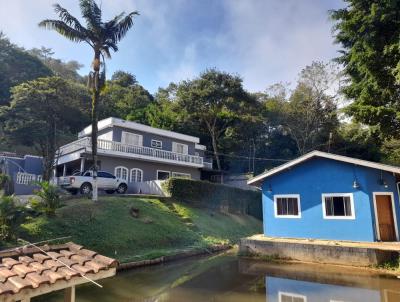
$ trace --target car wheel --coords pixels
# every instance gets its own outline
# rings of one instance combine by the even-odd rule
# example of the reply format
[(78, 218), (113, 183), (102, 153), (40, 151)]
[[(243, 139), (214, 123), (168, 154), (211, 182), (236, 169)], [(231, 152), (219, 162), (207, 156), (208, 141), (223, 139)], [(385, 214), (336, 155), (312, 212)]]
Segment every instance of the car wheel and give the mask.
[(85, 183), (81, 185), (80, 189), (80, 193), (84, 195), (89, 195), (92, 191), (92, 185), (89, 183)]
[(108, 194), (112, 194), (116, 191), (114, 190), (106, 190), (104, 191)]
[(117, 193), (122, 194), (124, 194), (127, 190), (127, 185), (125, 184), (120, 184), (117, 189)]

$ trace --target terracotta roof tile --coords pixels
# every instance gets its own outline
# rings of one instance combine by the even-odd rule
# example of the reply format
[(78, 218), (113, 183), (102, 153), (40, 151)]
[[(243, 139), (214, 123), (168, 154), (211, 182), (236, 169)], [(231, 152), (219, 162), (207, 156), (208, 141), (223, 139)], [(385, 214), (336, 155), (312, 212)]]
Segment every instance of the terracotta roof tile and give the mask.
[[(69, 280), (72, 278), (80, 278), (87, 274), (96, 274), (100, 271), (104, 271), (115, 267), (119, 264), (116, 260), (100, 255), (93, 251), (86, 249), (79, 245), (71, 243), (61, 245), (40, 247), (40, 248), (27, 246), (13, 250), (0, 251), (0, 301), (3, 301), (3, 295), (16, 294), (27, 289), (34, 289), (42, 286), (48, 286), (62, 280)], [(41, 249), (46, 251), (42, 253)]]

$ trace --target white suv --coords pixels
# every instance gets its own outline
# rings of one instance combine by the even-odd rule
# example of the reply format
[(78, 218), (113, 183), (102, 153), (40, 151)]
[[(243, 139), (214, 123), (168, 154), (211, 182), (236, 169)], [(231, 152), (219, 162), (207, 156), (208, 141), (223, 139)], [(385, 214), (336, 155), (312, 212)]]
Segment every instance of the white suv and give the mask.
[[(72, 194), (76, 194), (79, 192), (86, 195), (91, 193), (93, 186), (93, 171), (90, 170), (82, 173), (78, 171), (71, 176), (59, 177), (59, 185), (68, 191)], [(116, 192), (120, 194), (124, 194), (128, 188), (126, 181), (118, 178), (112, 174), (104, 171), (98, 171), (97, 182), (98, 189), (103, 190), (109, 194)]]

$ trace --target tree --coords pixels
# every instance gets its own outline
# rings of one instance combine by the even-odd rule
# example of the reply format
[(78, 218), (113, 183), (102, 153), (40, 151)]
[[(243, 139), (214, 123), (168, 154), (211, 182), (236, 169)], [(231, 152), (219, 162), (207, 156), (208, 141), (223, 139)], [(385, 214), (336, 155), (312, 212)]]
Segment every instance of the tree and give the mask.
[(246, 112), (250, 98), (249, 94), (245, 91), (242, 85), (242, 79), (238, 76), (223, 72), (213, 69), (204, 72), (197, 78), (191, 81), (183, 81), (178, 87), (176, 92), (177, 102), (185, 112), (186, 118), (194, 122), (200, 123), (207, 130), (211, 143), (218, 170), (222, 169), (219, 151), (222, 136), (227, 135), (227, 130), (240, 120), (240, 116)]
[(41, 61), (24, 50), (11, 43), (0, 31), (0, 106), (9, 104), (10, 98), (10, 90), (12, 87), (21, 83), (41, 77), (49, 76), (52, 74), (51, 70), (44, 65)]
[(92, 62), (92, 66), (93, 70), (89, 76), (89, 85), (92, 95), (92, 119), (91, 123), (92, 129), (91, 139), (93, 164), (93, 201), (97, 201), (97, 172), (98, 168), (97, 157), (98, 109), (100, 92), (105, 83), (105, 64), (104, 57), (111, 58), (110, 50), (118, 51), (117, 45), (133, 25), (133, 17), (139, 13), (135, 11), (128, 14), (122, 13), (116, 16), (108, 22), (102, 22), (102, 11), (94, 0), (79, 0), (82, 17), (86, 22), (86, 28), (73, 16), (64, 8), (57, 4), (54, 5), (54, 11), (58, 14), (59, 20), (53, 20), (47, 19), (40, 22), (39, 26), (56, 31), (63, 36), (76, 43), (85, 42), (94, 50), (94, 58)]
[(142, 86), (137, 83), (135, 76), (129, 73), (119, 71), (113, 74), (111, 81), (107, 81), (106, 87), (104, 89), (101, 94), (102, 100), (100, 106), (100, 116), (105, 117), (112, 116), (147, 124), (146, 117), (146, 112), (147, 108), (154, 100), (153, 96)]
[(296, 143), (298, 154), (302, 155), (314, 149), (325, 147), (329, 152), (329, 140), (339, 123), (337, 116), (337, 93), (330, 94), (331, 84), (331, 73), (328, 65), (320, 62), (314, 62), (302, 70), (297, 86), (291, 95), (288, 101), (282, 101), (279, 107), (281, 119), (279, 123), (288, 133)]
[(29, 53), (35, 56), (43, 62), (52, 72), (56, 76), (63, 77), (61, 78), (77, 81), (83, 83), (83, 77), (79, 75), (78, 71), (84, 66), (78, 62), (74, 60), (65, 62), (59, 59), (53, 58), (54, 53), (51, 48), (41, 47), (40, 49), (36, 48), (29, 50)]
[(12, 100), (9, 107), (3, 107), (0, 113), (0, 121), (4, 126), (3, 130), (8, 143), (28, 145), (33, 146), (44, 159), (44, 169), (43, 180), (49, 180), (51, 176), (51, 172), (54, 166), (56, 155), (56, 151), (62, 143), (70, 140), (72, 134), (81, 130), (88, 121), (88, 117), (81, 109), (84, 105), (88, 106), (90, 102), (90, 98), (85, 88), (81, 85), (56, 77), (50, 77), (46, 78), (41, 78), (21, 84), (12, 88)]
[(344, 65), (344, 69), (349, 81), (343, 91), (348, 98), (354, 100), (346, 110), (358, 122), (379, 127), (383, 136), (388, 137), (400, 138), (400, 11), (400, 2), (388, 0), (346, 0), (347, 7), (330, 12), (331, 16), (336, 23), (334, 27), (336, 34), (336, 41), (342, 45), (341, 56), (336, 59)]

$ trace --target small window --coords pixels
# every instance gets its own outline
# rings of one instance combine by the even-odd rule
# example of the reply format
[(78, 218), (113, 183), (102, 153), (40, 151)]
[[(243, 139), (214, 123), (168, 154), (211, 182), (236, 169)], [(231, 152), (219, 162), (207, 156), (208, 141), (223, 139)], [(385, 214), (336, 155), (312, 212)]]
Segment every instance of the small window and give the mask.
[(185, 173), (176, 172), (172, 172), (172, 177), (180, 178), (184, 178), (191, 179), (191, 174)]
[(351, 193), (341, 194), (342, 193), (337, 194), (322, 194), (323, 210), (323, 215), (325, 219), (354, 219), (354, 213), (353, 196)]
[(188, 145), (180, 143), (174, 142), (173, 141), (172, 150), (173, 152), (183, 154), (188, 154)]
[(275, 209), (275, 217), (290, 218), (300, 218), (301, 216), (300, 203), (300, 196), (296, 194), (291, 194), (289, 195), (275, 195), (274, 197)]
[(151, 147), (155, 148), (162, 149), (162, 141), (152, 139), (151, 142)]
[(307, 297), (306, 296), (290, 293), (279, 292), (279, 302), (305, 302), (307, 301)]
[(121, 167), (116, 167), (115, 170), (115, 176), (118, 178), (122, 179), (126, 181), (128, 180), (128, 169), (124, 167), (119, 166)]
[(142, 170), (137, 168), (133, 168), (132, 170), (131, 168), (131, 182), (142, 182), (143, 180), (143, 172)]
[(157, 180), (165, 180), (169, 178), (170, 177), (170, 173), (171, 172), (167, 171), (158, 170), (157, 173)]
[(122, 133), (121, 140), (122, 143), (125, 144), (129, 145), (142, 146), (143, 138), (143, 136), (141, 135), (123, 131)]

